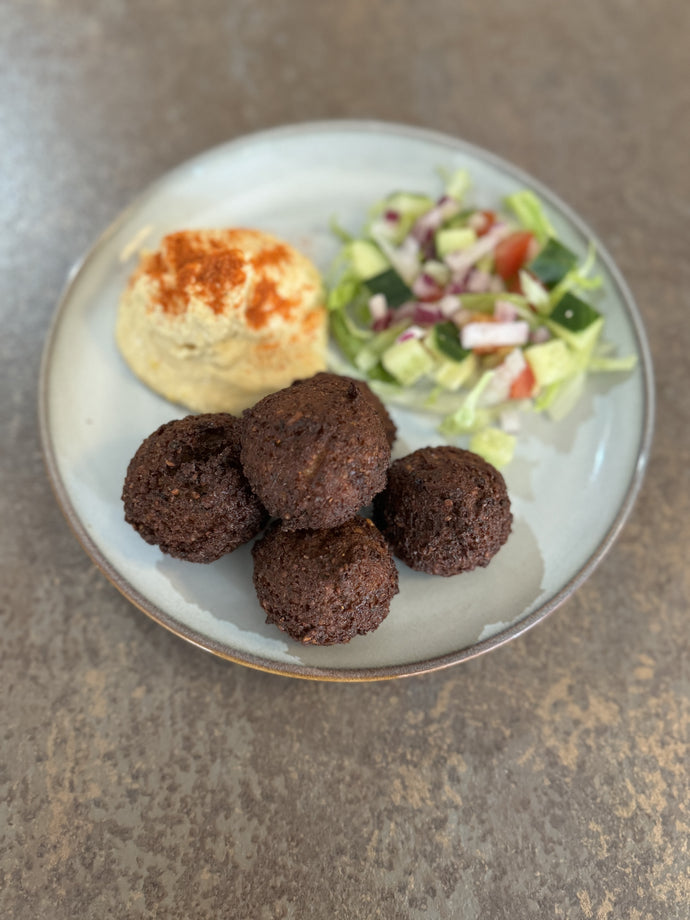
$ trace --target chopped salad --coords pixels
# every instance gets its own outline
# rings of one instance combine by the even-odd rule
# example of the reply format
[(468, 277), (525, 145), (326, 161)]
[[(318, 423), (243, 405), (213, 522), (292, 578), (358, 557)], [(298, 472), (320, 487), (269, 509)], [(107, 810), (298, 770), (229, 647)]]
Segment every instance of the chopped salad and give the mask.
[(538, 197), (531, 190), (519, 190), (505, 198), (502, 212), (479, 208), (466, 203), (471, 177), (461, 169), (445, 178), (443, 194), (437, 199), (415, 192), (394, 192), (374, 205), (361, 235), (356, 238), (333, 225), (343, 245), (337, 259), (328, 299), (331, 332), (345, 358), (384, 397), (412, 406), (441, 413), (440, 431), (448, 440), (470, 435), (469, 447), (499, 467), (511, 460), (523, 410), (544, 411), (558, 421), (576, 404), (589, 372), (631, 370), (636, 356), (617, 357), (602, 339), (604, 317), (589, 301), (603, 279), (592, 274), (596, 256), (592, 245), (583, 261), (560, 241)]

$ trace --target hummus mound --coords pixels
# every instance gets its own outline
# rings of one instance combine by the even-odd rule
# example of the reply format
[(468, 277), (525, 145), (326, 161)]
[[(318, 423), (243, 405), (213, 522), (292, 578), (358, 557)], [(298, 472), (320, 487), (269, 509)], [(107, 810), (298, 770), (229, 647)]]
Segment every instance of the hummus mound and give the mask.
[(148, 386), (171, 401), (197, 412), (241, 412), (264, 396), (325, 368), (327, 320), (321, 276), (310, 260), (283, 241), (262, 232), (246, 229), (186, 230), (165, 236), (158, 251), (144, 254), (120, 301), (116, 326), (116, 343), (132, 371)]

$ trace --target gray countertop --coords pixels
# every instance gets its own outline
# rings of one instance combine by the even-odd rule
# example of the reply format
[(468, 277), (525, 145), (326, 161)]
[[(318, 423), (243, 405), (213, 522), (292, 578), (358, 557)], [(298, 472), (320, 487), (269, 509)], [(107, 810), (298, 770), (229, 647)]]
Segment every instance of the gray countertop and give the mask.
[[(5, 228), (0, 241), (2, 335), (0, 595), (3, 703), (0, 715), (0, 915), (9, 918), (374, 918), (553, 918), (685, 920), (690, 914), (689, 678), (690, 404), (690, 169), (690, 7), (681, 0), (645, 4), (500, 0), (493, 4), (294, 0), (290, 3), (72, 0), (3, 1), (1, 6), (0, 183)], [(54, 500), (43, 466), (36, 410), (40, 355), (54, 308), (70, 267), (116, 214), (154, 178), (197, 152), (230, 138), (277, 124), (338, 117), (383, 119), (442, 130), (492, 150), (543, 180), (575, 208), (603, 239), (634, 291), (649, 337), (658, 382), (656, 433), (648, 472), (636, 506), (614, 547), (588, 581), (548, 619), (510, 644), (451, 669), (384, 683), (334, 684), (292, 680), (218, 660), (156, 626), (115, 590), (79, 547)]]

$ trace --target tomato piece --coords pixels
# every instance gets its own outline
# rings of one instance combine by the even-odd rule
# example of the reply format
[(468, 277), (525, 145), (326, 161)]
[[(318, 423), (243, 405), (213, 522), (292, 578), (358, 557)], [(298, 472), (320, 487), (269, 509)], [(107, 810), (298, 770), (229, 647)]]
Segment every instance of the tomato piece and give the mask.
[(484, 236), (493, 226), (497, 220), (497, 216), (496, 212), (488, 210), (484, 210), (479, 212), (483, 220), (480, 226), (475, 229), (478, 237)]
[(525, 399), (531, 397), (534, 391), (536, 383), (536, 379), (534, 374), (530, 365), (526, 364), (525, 368), (521, 372), (512, 382), (510, 390), (510, 399)]
[(531, 254), (533, 247), (534, 235), (529, 231), (517, 231), (512, 233), (497, 244), (494, 254), (494, 261), (496, 272), (501, 278), (506, 279), (516, 276)]
[(504, 279), (506, 289), (508, 292), (522, 295), (523, 293), (522, 286), (520, 281), (519, 274), (515, 274)]

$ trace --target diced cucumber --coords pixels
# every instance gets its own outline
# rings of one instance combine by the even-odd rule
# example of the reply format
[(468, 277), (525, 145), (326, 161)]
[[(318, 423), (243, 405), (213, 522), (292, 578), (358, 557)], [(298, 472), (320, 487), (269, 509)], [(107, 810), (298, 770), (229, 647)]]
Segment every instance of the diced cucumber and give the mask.
[(376, 244), (367, 240), (357, 239), (348, 244), (348, 253), (353, 270), (357, 277), (365, 281), (390, 269), (389, 261)]
[(474, 434), (469, 443), (469, 450), (481, 456), (489, 463), (498, 468), (505, 466), (513, 459), (516, 443), (516, 437), (498, 428), (490, 427), (481, 430)]
[(477, 367), (477, 358), (471, 351), (465, 359), (459, 362), (452, 360), (443, 360), (434, 373), (434, 381), (445, 390), (452, 391), (459, 390), (473, 375), (476, 371)]
[(572, 348), (579, 353), (590, 353), (600, 335), (604, 324), (604, 318), (600, 316), (588, 326), (579, 331), (573, 331), (560, 323), (555, 321), (551, 318), (546, 318), (545, 323), (552, 333), (557, 337), (565, 342)]
[(440, 258), (444, 258), (449, 254), (459, 250), (466, 249), (473, 245), (477, 239), (476, 231), (469, 227), (459, 227), (457, 228), (447, 228), (438, 230), (435, 235), (435, 246), (437, 254)]
[(546, 288), (551, 289), (559, 282), (577, 265), (578, 259), (574, 253), (558, 241), (551, 237), (534, 259), (526, 265), (527, 270), (536, 276)]
[(380, 361), (379, 355), (372, 347), (364, 346), (354, 355), (353, 362), (359, 371), (368, 375), (371, 371)]
[(403, 386), (410, 386), (432, 371), (435, 364), (434, 358), (419, 339), (410, 338), (402, 342), (395, 343), (382, 354), (381, 359), (382, 366)]
[(434, 325), (429, 336), (431, 346), (441, 354), (444, 358), (448, 358), (456, 362), (462, 362), (471, 352), (470, 350), (463, 348), (460, 339), (460, 331), (456, 325), (450, 320), (443, 322), (439, 322)]
[(410, 300), (415, 299), (412, 291), (395, 269), (389, 268), (384, 271), (366, 280), (366, 287), (372, 295), (380, 293), (385, 295), (389, 307), (395, 308)]
[(565, 342), (557, 337), (546, 342), (530, 346), (524, 349), (524, 355), (533, 372), (539, 387), (544, 388), (567, 377), (572, 373), (574, 364), (570, 351)]
[[(399, 245), (407, 235), (418, 218), (434, 207), (435, 201), (427, 195), (419, 193), (401, 192), (394, 192), (376, 203), (370, 210), (368, 226), (369, 230), (373, 231), (374, 227), (382, 221), (386, 222), (386, 238), (392, 245)], [(391, 216), (395, 213), (395, 220), (386, 219), (387, 214)]]
[(521, 295), (504, 292), (491, 292), (489, 293), (464, 293), (460, 295), (461, 304), (463, 308), (472, 312), (483, 313), (493, 313), (497, 300), (503, 300), (508, 301), (521, 308), (528, 308), (528, 303), (525, 297)]
[(587, 303), (570, 292), (566, 292), (550, 313), (550, 319), (571, 332), (578, 333), (584, 330), (601, 317), (601, 314)]
[(437, 359), (437, 365), (433, 375), (436, 383), (445, 390), (455, 391), (461, 388), (472, 376), (477, 368), (477, 359), (473, 352), (463, 348), (460, 342), (460, 334), (458, 329), (452, 321), (447, 321), (434, 324), (425, 341)]
[(383, 203), (382, 211), (394, 211), (399, 213), (400, 215), (409, 216), (416, 219), (434, 206), (435, 202), (430, 196), (421, 193), (401, 192), (394, 192), (385, 199)]
[(383, 331), (376, 334), (360, 347), (356, 354), (354, 361), (357, 368), (364, 373), (368, 374), (379, 364), (382, 354), (395, 343), (397, 338), (406, 326), (406, 321), (394, 325)]

